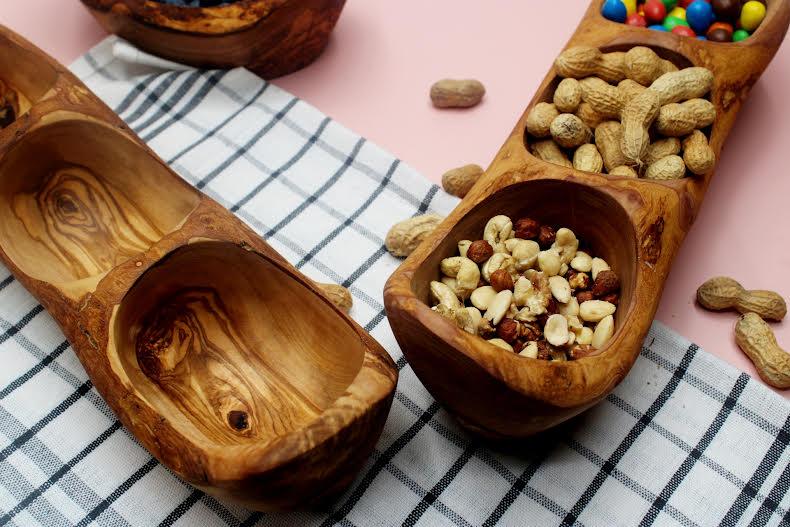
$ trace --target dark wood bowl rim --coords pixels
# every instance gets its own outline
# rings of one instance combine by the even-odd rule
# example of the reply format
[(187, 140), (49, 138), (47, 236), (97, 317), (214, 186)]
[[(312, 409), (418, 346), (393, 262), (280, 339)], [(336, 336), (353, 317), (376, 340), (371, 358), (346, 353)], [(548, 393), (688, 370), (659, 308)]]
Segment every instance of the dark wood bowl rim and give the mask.
[(150, 0), (82, 0), (83, 4), (92, 9), (127, 16), (140, 22), (153, 26), (178, 32), (195, 33), (208, 36), (225, 34), (247, 29), (268, 16), (275, 10), (295, 0), (238, 0), (232, 3), (213, 7), (192, 7), (166, 4)]

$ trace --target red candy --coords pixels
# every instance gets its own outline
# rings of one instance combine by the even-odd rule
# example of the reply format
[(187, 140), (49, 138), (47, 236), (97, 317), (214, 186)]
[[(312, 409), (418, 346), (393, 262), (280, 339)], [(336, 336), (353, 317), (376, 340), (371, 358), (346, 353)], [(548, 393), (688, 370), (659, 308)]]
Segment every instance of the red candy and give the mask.
[(661, 0), (649, 0), (645, 3), (644, 8), (645, 17), (647, 21), (658, 24), (662, 23), (666, 15), (666, 8), (664, 4)]
[(635, 13), (628, 16), (626, 20), (626, 24), (631, 26), (640, 27), (647, 27), (647, 23), (645, 18), (641, 14)]
[(683, 36), (690, 37), (696, 37), (695, 32), (689, 27), (679, 25), (672, 29), (672, 33)]

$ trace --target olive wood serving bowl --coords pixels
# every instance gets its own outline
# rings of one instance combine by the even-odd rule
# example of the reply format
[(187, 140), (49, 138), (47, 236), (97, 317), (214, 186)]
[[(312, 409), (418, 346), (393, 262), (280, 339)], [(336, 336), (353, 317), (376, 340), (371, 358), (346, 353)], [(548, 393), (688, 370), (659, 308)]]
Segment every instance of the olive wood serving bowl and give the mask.
[(120, 420), (157, 459), (187, 482), (211, 494), (262, 510), (324, 505), (348, 486), (373, 449), (389, 412), (398, 372), (385, 350), (239, 219), (182, 180), (67, 70), (0, 25), (0, 76), (30, 100), (31, 108), (0, 133), (0, 259), (59, 323), (95, 386)]
[[(714, 171), (699, 177), (663, 182), (582, 172), (541, 161), (529, 153), (525, 131), (527, 114), (536, 103), (549, 100), (559, 79), (552, 68), (513, 131), (479, 182), (437, 229), (392, 275), (385, 288), (385, 305), (393, 331), (415, 373), (433, 395), (469, 430), (489, 439), (509, 440), (536, 434), (569, 419), (600, 401), (623, 379), (635, 361), (654, 316), (672, 262), (699, 209)], [(569, 362), (552, 362), (522, 357), (505, 351), (464, 332), (429, 308), (429, 282), (439, 279), (439, 261), (456, 253), (458, 240), (479, 238), (488, 219), (497, 214), (532, 217), (547, 223), (571, 228), (591, 249), (591, 254), (602, 256), (621, 277), (622, 287), (614, 337), (596, 355)], [(709, 42), (613, 23), (600, 16), (601, 0), (594, 0), (567, 46), (590, 45), (606, 51), (625, 50), (636, 45), (647, 45), (682, 68), (691, 65), (709, 67), (716, 76), (711, 98), (719, 113), (710, 133), (711, 145), (719, 160), (721, 149), (750, 90), (777, 51), (790, 21), (790, 1), (768, 0), (767, 17), (754, 35), (741, 43), (725, 44)]]
[(164, 58), (201, 68), (230, 68), (244, 66), (263, 78), (270, 79), (299, 70), (314, 61), (323, 51), (344, 6), (346, 0), (239, 0), (234, 3), (205, 8), (170, 5), (148, 0), (81, 0), (102, 26), (109, 32), (117, 34), (141, 49)]

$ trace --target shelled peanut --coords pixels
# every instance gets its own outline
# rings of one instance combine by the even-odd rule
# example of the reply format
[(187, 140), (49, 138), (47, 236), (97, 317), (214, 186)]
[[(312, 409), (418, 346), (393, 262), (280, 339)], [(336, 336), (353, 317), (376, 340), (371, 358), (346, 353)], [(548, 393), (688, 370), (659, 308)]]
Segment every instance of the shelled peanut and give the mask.
[(552, 102), (537, 103), (527, 116), (526, 127), (532, 154), (545, 161), (581, 170), (620, 176), (665, 180), (705, 174), (715, 166), (715, 155), (703, 130), (712, 125), (716, 117), (716, 108), (706, 97), (713, 86), (713, 74), (705, 68), (692, 67), (679, 70), (671, 62), (661, 58), (651, 48), (636, 46), (625, 52), (603, 53), (596, 48), (581, 46), (566, 49), (555, 61), (556, 70), (562, 79), (553, 93)]
[(605, 346), (614, 333), (614, 317), (619, 301), (620, 279), (605, 261), (579, 249), (581, 243), (572, 230), (543, 224), (531, 218), (523, 217), (514, 222), (508, 216), (499, 215), (489, 219), (479, 240), (461, 240), (458, 244), (458, 254), (442, 260), (440, 266), (441, 279), (430, 283), (433, 310), (450, 320), (463, 330), (486, 339), (491, 344), (526, 357), (557, 361), (574, 360), (593, 354)]

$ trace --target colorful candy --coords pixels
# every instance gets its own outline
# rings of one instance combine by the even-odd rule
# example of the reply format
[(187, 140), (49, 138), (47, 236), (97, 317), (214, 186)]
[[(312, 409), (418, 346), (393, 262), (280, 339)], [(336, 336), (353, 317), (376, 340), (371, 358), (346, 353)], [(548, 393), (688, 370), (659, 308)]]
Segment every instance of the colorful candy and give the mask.
[[(720, 42), (727, 42), (732, 41), (732, 36), (734, 29), (732, 25), (726, 22), (714, 22), (708, 29), (707, 33), (708, 39), (714, 40)], [(720, 33), (718, 38), (722, 38), (723, 35), (725, 39), (721, 40), (711, 39), (710, 35), (717, 30), (723, 31), (723, 34)]]
[(680, 26), (684, 26), (688, 27), (688, 23), (683, 19), (673, 16), (669, 16), (665, 19), (663, 24), (667, 31), (672, 31), (675, 27)]
[(660, 24), (666, 16), (666, 8), (661, 0), (648, 0), (644, 5), (644, 9), (645, 17), (647, 21)]
[(740, 19), (740, 24), (743, 29), (750, 32), (754, 31), (760, 24), (765, 17), (766, 11), (766, 6), (758, 1), (751, 0), (745, 3), (742, 8)]
[[(686, 8), (695, 0), (680, 0), (678, 4), (679, 7)], [(710, 0), (702, 0), (708, 3), (710, 3)]]
[(678, 25), (673, 28), (671, 32), (678, 35), (689, 37), (695, 37), (696, 33), (689, 27)]
[(767, 6), (766, 0), (605, 0), (600, 11), (605, 18), (632, 26), (660, 31), (672, 32), (678, 35), (716, 42), (739, 42), (747, 38), (758, 28), (766, 16)]
[(696, 33), (703, 34), (705, 33), (712, 23), (716, 21), (716, 17), (711, 5), (703, 0), (694, 0), (689, 6), (686, 11), (686, 19), (690, 26)]
[(728, 33), (725, 29), (721, 28), (716, 28), (708, 31), (707, 35), (707, 39), (714, 42), (732, 42), (732, 33), (730, 32)]
[(734, 22), (739, 18), (741, 11), (741, 0), (712, 0), (711, 4), (718, 20), (730, 22)]
[(668, 15), (669, 16), (682, 19), (682, 20), (686, 20), (686, 11), (684, 8), (680, 7), (676, 7), (669, 12)]
[(738, 29), (733, 33), (732, 40), (734, 42), (739, 42), (744, 40), (750, 36), (749, 32), (743, 29)]
[(627, 9), (624, 3), (620, 0), (606, 0), (603, 5), (601, 12), (603, 16), (609, 20), (616, 22), (625, 23), (627, 16)]
[(626, 24), (631, 26), (640, 27), (647, 27), (647, 22), (644, 16), (637, 13), (635, 13), (628, 16), (626, 20)]

